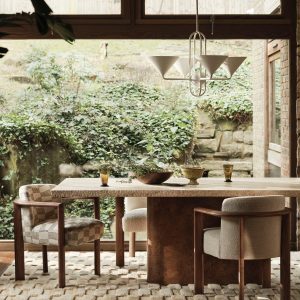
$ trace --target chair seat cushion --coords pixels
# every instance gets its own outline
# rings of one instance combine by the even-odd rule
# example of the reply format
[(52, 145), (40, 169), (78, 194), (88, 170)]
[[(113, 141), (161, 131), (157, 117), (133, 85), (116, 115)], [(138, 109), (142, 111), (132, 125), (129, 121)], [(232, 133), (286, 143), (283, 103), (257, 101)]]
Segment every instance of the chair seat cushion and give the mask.
[(142, 232), (147, 230), (147, 208), (140, 208), (132, 210), (125, 214), (122, 220), (123, 230), (126, 232)]
[(221, 229), (219, 228), (207, 228), (209, 229), (205, 229), (204, 236), (204, 253), (211, 255), (215, 257), (220, 258), (220, 235)]
[[(73, 217), (71, 218), (65, 218), (65, 245), (79, 245), (88, 242), (100, 239), (101, 236), (103, 235), (104, 227), (103, 223), (99, 220), (91, 218), (85, 218)], [(47, 245), (58, 245), (58, 223), (57, 219), (53, 219), (43, 223), (39, 224), (32, 228), (31, 232), (26, 234), (25, 241), (36, 244)]]

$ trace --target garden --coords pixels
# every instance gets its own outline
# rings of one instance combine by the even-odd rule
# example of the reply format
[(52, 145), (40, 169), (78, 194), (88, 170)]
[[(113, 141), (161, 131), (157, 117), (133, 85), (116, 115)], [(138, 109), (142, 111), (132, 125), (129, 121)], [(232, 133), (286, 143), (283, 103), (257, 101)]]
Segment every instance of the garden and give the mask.
[[(209, 127), (201, 116), (206, 115), (215, 130), (211, 140), (215, 140), (221, 130), (217, 123), (227, 120), (235, 124), (237, 131), (246, 130), (252, 123), (251, 82), (247, 76), (251, 63), (251, 59), (247, 60), (232, 80), (223, 82), (212, 82), (203, 98), (196, 99), (189, 95), (187, 87), (181, 83), (163, 82), (147, 62), (141, 64), (137, 58), (146, 51), (165, 49), (166, 41), (141, 41), (137, 42), (111, 41), (77, 41), (74, 46), (52, 41), (35, 42), (31, 41), (2, 41), (11, 50), (0, 63), (2, 78), (0, 94), (1, 107), (0, 116), (0, 174), (1, 178), (0, 239), (13, 239), (12, 224), (12, 200), (16, 198), (20, 185), (32, 183), (59, 183), (63, 178), (72, 176), (99, 177), (99, 167), (103, 164), (108, 164), (113, 177), (127, 177), (133, 172), (143, 172), (143, 168), (160, 168), (165, 164), (175, 170), (175, 174), (180, 175), (178, 166), (190, 159), (195, 163), (201, 163), (200, 153), (210, 151), (201, 149), (205, 141), (198, 136)], [(108, 198), (101, 201), (101, 215), (106, 227), (106, 238), (111, 238), (110, 226), (114, 215), (114, 200)], [(77, 201), (67, 206), (67, 214), (83, 216), (91, 215), (92, 207), (84, 202)], [(235, 47), (248, 56), (251, 50), (248, 43), (235, 42)], [(186, 41), (172, 41), (171, 46), (182, 52), (186, 50)], [(240, 159), (243, 154), (230, 153), (231, 157)], [(217, 43), (212, 45), (216, 49), (222, 45)], [(23, 51), (19, 52), (21, 42)]]

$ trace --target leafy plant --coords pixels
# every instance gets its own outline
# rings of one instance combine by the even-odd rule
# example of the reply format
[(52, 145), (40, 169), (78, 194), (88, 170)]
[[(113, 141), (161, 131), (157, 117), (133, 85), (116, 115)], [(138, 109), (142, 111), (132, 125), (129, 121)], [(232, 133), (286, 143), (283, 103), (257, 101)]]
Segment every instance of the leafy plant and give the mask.
[[(59, 18), (52, 15), (53, 11), (48, 5), (45, 0), (30, 0), (34, 8), (34, 13), (27, 13), (23, 12), (15, 17), (0, 17), (0, 27), (9, 26), (19, 26), (17, 22), (21, 20), (28, 22), (32, 22), (34, 20), (38, 30), (41, 35), (46, 35), (50, 31), (56, 33), (69, 43), (73, 43), (75, 39), (71, 25), (62, 22)], [(4, 47), (0, 47), (0, 59), (3, 58), (8, 51), (8, 49)], [(0, 38), (8, 34), (5, 32), (0, 32)]]
[(13, 202), (14, 196), (5, 196), (0, 198), (0, 214), (1, 218), (0, 227), (0, 239), (12, 239), (14, 238), (13, 229)]
[(41, 120), (30, 120), (28, 117), (11, 114), (13, 115), (0, 116), (0, 144), (3, 152), (7, 153), (9, 151), (8, 146), (12, 145), (18, 149), (19, 157), (24, 158), (31, 150), (45, 147), (53, 143), (58, 143), (66, 149), (68, 149), (74, 160), (80, 160), (80, 147), (71, 135), (66, 133), (61, 127)]
[[(231, 80), (221, 81), (214, 81), (210, 83), (206, 93), (201, 99), (198, 104), (198, 107), (208, 113), (212, 119), (216, 121), (225, 120), (231, 120), (239, 124), (248, 123), (251, 121), (253, 112), (253, 107), (251, 99), (252, 95), (252, 88), (249, 81), (246, 76), (249, 72), (250, 64), (245, 62)], [(222, 90), (222, 93), (218, 92)]]
[[(104, 224), (105, 228), (104, 237), (107, 238), (111, 238), (112, 236), (111, 231), (110, 233), (110, 228), (115, 212), (115, 199), (111, 197), (107, 197), (102, 199), (101, 198), (100, 208), (100, 212), (101, 220)], [(77, 200), (66, 204), (66, 210), (65, 208), (66, 214), (67, 216), (78, 217), (91, 217), (93, 214), (94, 209), (93, 206), (93, 202), (91, 201), (81, 200)]]
[(137, 177), (145, 175), (151, 173), (162, 173), (168, 171), (170, 171), (170, 165), (161, 162), (156, 159), (150, 159), (146, 157), (142, 159), (137, 161), (131, 161), (128, 165), (128, 170), (132, 173), (132, 177)]
[[(57, 145), (69, 153), (70, 162), (84, 167), (84, 177), (98, 177), (99, 163), (105, 163), (107, 168), (112, 169), (112, 176), (125, 176), (134, 167), (128, 168), (128, 160), (139, 161), (145, 157), (150, 161), (168, 164), (179, 159), (192, 138), (194, 129), (194, 107), (186, 105), (185, 100), (168, 93), (158, 88), (139, 83), (123, 81), (119, 82), (104, 82), (94, 76), (98, 73), (87, 60), (82, 68), (82, 57), (72, 55), (64, 57), (63, 63), (56, 56), (34, 48), (27, 56), (23, 65), (32, 83), (21, 95), (12, 113), (0, 115), (0, 160), (3, 156), (3, 163), (11, 148), (16, 149), (20, 159), (26, 160), (33, 153), (39, 153), (35, 158), (35, 165), (30, 165), (31, 169), (47, 168), (51, 172), (58, 167), (55, 161), (45, 159), (48, 150), (51, 145)], [(101, 218), (105, 225), (107, 238), (111, 235), (109, 230), (114, 212), (114, 201), (110, 198), (106, 198), (101, 201)], [(67, 213), (71, 215), (92, 216), (92, 205), (77, 201), (67, 206)], [(42, 172), (32, 172), (31, 182), (46, 182)], [(137, 169), (158, 170), (162, 165), (152, 165), (145, 163), (143, 167), (136, 166), (136, 172), (141, 173)], [(6, 172), (7, 177), (14, 177), (15, 173)]]
[[(109, 162), (117, 161), (114, 167), (114, 175), (120, 175), (125, 170), (121, 161), (125, 161), (130, 157), (138, 159), (142, 156), (148, 156), (164, 162), (175, 161), (189, 144), (193, 134), (194, 124), (194, 111), (193, 107), (185, 105), (183, 100), (179, 101), (183, 106), (173, 104), (175, 98), (169, 98), (168, 94), (154, 87), (131, 82), (111, 82), (107, 84), (99, 80), (91, 79), (91, 75), (97, 72), (92, 68), (81, 71), (75, 71), (82, 58), (71, 56), (65, 60), (66, 64), (58, 64), (55, 57), (40, 51), (35, 51), (27, 57), (27, 70), (36, 85), (30, 87), (20, 100), (20, 104), (16, 112), (30, 119), (38, 120), (44, 120), (50, 124), (54, 124), (71, 135), (76, 143), (80, 160), (72, 161), (80, 164), (95, 160)], [(79, 85), (79, 89), (74, 90)]]

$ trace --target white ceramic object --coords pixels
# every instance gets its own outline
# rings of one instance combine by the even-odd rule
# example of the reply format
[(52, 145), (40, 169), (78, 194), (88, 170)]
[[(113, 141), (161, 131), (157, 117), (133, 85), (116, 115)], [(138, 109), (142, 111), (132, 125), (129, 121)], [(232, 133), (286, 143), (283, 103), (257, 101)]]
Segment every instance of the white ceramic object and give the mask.
[(239, 67), (244, 61), (247, 58), (245, 57), (229, 57), (225, 60), (224, 64), (225, 68), (226, 68), (230, 75), (231, 78), (232, 76)]
[(227, 57), (228, 56), (218, 55), (200, 55), (199, 60), (202, 65), (206, 70), (209, 75), (210, 79), (211, 78), (218, 68), (223, 64)]
[(148, 60), (152, 63), (162, 76), (163, 78), (165, 75), (178, 59), (180, 57), (178, 56), (147, 56)]

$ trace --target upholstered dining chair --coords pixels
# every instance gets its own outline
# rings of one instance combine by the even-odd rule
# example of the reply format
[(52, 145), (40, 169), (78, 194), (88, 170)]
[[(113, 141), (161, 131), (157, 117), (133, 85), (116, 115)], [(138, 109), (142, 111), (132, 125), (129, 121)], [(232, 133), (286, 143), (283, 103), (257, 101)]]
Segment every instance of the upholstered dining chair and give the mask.
[(147, 231), (147, 197), (125, 197), (125, 213), (122, 219), (122, 223), (123, 231), (129, 233), (129, 257), (135, 257), (135, 252), (136, 232), (143, 232)]
[(64, 202), (67, 198), (60, 202), (51, 196), (51, 191), (56, 185), (50, 184), (32, 184), (21, 186), (19, 190), (19, 199), (14, 201), (14, 221), (15, 243), (15, 274), (16, 280), (25, 280), (24, 268), (24, 242), (32, 244), (37, 244), (42, 246), (43, 260), (43, 272), (47, 273), (48, 269), (47, 246), (58, 246), (59, 274), (59, 288), (65, 287), (65, 246), (75, 246), (89, 242), (94, 241), (95, 269), (95, 274), (100, 276), (100, 238), (103, 234), (104, 227), (102, 222), (99, 219), (99, 199), (94, 199), (95, 218), (64, 217)]
[[(194, 272), (195, 294), (202, 294), (204, 289), (204, 260), (205, 254), (213, 256), (220, 259), (235, 260), (239, 260), (239, 300), (244, 299), (244, 287), (245, 283), (244, 274), (244, 260), (264, 260), (280, 256), (280, 265), (281, 299), (290, 300), (290, 213), (290, 209), (285, 208), (285, 200), (283, 196), (254, 196), (252, 197), (238, 197), (225, 199), (223, 203), (221, 211), (202, 208), (195, 208), (194, 213), (194, 244), (195, 250), (194, 255)], [(217, 228), (203, 228), (203, 224), (204, 216), (216, 217), (221, 218), (221, 226)]]

